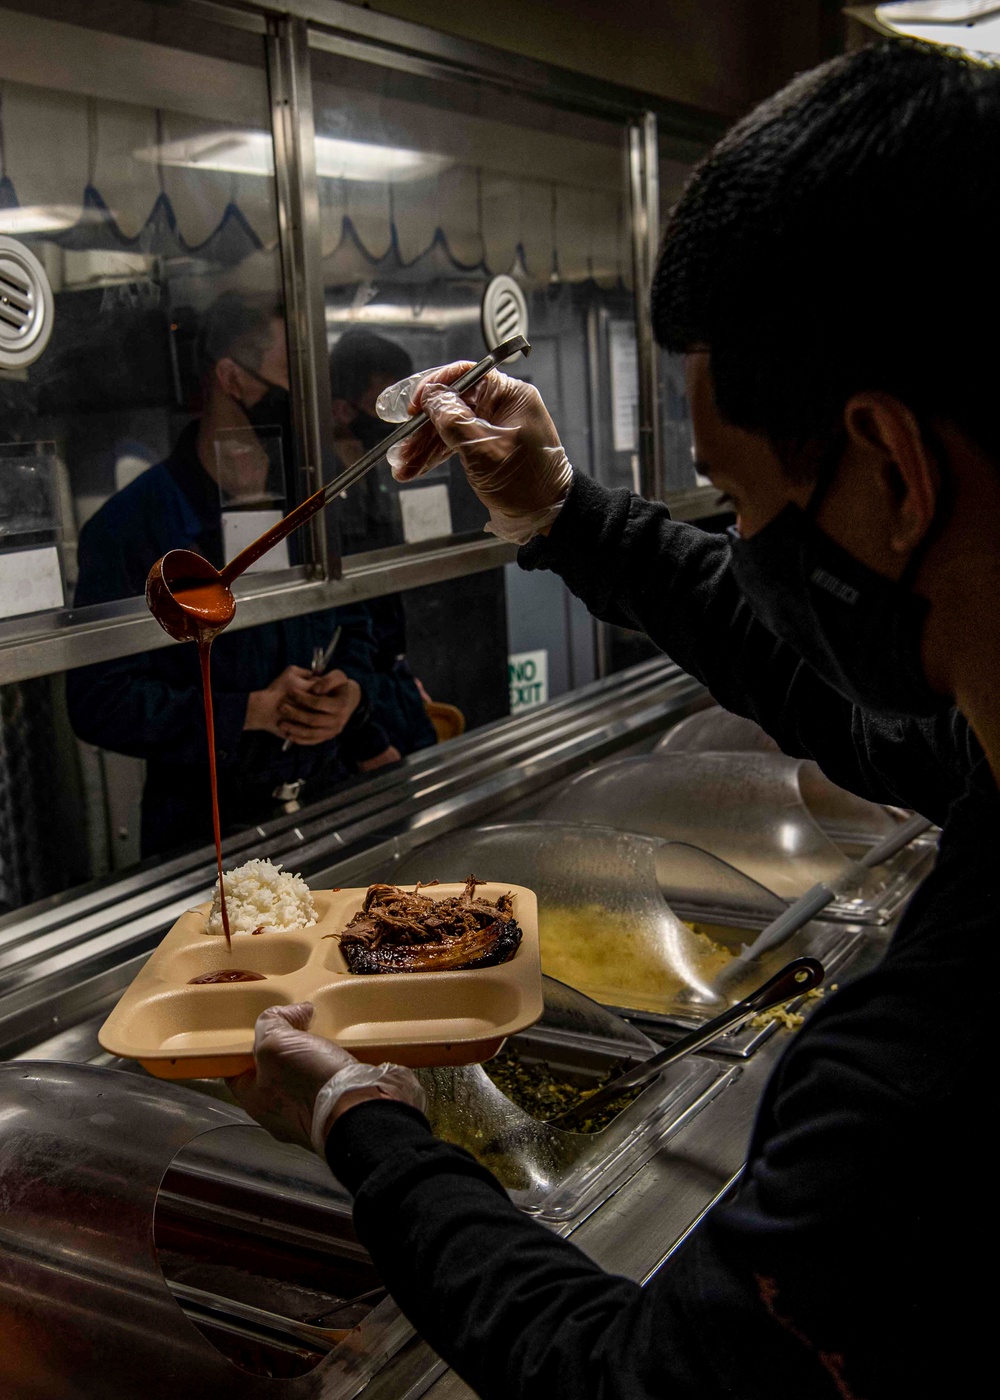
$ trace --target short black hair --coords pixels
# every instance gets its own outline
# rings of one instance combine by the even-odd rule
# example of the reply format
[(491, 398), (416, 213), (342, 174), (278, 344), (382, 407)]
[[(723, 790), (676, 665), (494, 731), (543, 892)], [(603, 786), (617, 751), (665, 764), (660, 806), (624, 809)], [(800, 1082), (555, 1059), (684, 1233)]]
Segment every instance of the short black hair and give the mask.
[(272, 296), (247, 296), (234, 292), (220, 294), (205, 313), (199, 338), (199, 356), (202, 372), (206, 372), (226, 356), (255, 371), (271, 344), (274, 333), (273, 321), (283, 319), (283, 306)]
[(1000, 66), (928, 45), (890, 40), (844, 55), (800, 76), (738, 123), (694, 171), (667, 225), (652, 289), (653, 326), (660, 344), (672, 351), (708, 350), (718, 410), (730, 423), (766, 435), (790, 465), (815, 461), (810, 449), (834, 442), (848, 398), (858, 391), (892, 392), (923, 421), (939, 417), (959, 426), (989, 454), (1000, 459), (995, 356), (987, 352), (1000, 311), (1000, 276), (995, 264), (1000, 212)]
[(332, 396), (354, 403), (369, 389), (373, 376), (390, 376), (395, 380), (403, 379), (413, 373), (413, 362), (408, 352), (397, 344), (369, 330), (358, 328), (343, 332), (328, 356)]

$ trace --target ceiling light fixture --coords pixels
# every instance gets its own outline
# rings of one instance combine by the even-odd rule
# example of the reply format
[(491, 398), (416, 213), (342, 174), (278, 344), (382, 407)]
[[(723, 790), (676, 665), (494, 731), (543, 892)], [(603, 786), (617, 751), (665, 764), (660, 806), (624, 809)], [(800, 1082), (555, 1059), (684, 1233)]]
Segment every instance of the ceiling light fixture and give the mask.
[(893, 0), (889, 3), (846, 7), (845, 13), (883, 34), (895, 37), (908, 37), (959, 49), (975, 54), (1000, 54), (1000, 4), (995, 0)]
[(80, 207), (57, 205), (32, 205), (28, 206), (14, 206), (0, 209), (0, 233), (16, 237), (31, 234), (59, 232), (76, 225), (81, 220), (82, 212)]
[(383, 302), (371, 302), (361, 307), (326, 307), (325, 318), (329, 333), (335, 335), (352, 326), (376, 325), (397, 327), (401, 329), (414, 326), (426, 329), (444, 330), (478, 323), (480, 319), (480, 305), (449, 307), (429, 305), (418, 306)]
[[(412, 149), (317, 135), (315, 139), (316, 169), (320, 178), (364, 182), (405, 182), (433, 176), (453, 163), (447, 156)], [(271, 176), (275, 172), (271, 134), (263, 131), (244, 130), (229, 133), (207, 134), (142, 148), (133, 152), (137, 159), (164, 165), (250, 175)]]

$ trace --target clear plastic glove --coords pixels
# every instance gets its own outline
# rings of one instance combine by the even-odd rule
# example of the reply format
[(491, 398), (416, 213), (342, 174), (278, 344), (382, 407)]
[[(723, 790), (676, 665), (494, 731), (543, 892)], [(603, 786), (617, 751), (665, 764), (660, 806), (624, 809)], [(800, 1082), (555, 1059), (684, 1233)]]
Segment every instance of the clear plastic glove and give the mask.
[[(308, 1031), (314, 1008), (310, 1002), (268, 1008), (259, 1015), (255, 1028), (255, 1069), (228, 1081), (231, 1092), (242, 1108), (278, 1139), (313, 1148), (322, 1155), (327, 1135), (339, 1113), (363, 1097), (386, 1097), (424, 1109), (424, 1091), (410, 1071), (398, 1066), (364, 1066), (343, 1048)], [(336, 1080), (339, 1087), (332, 1094), (328, 1087)], [(351, 1102), (344, 1103), (344, 1095), (351, 1095)]]
[(520, 544), (551, 528), (569, 492), (573, 471), (540, 395), (534, 387), (494, 369), (461, 397), (447, 387), (472, 367), (471, 362), (458, 362), (388, 387), (379, 397), (375, 408), (384, 421), (401, 422), (411, 413), (424, 409), (431, 421), (410, 438), (390, 449), (388, 459), (395, 478), (403, 483), (425, 474), (457, 451), (473, 490), (491, 514), (487, 529), (502, 539)]

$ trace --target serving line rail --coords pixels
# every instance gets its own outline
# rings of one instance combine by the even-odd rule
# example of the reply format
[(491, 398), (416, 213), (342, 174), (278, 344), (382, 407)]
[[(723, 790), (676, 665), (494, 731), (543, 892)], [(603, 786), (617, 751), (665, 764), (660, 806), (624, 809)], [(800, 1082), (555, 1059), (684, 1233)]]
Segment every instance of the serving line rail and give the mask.
[[(224, 859), (230, 867), (252, 856), (267, 857), (326, 885), (350, 885), (358, 872), (527, 799), (591, 763), (645, 741), (709, 700), (703, 687), (667, 659), (655, 659), (599, 681), (553, 703), (411, 756), (392, 771), (359, 782), (294, 814), (234, 836), (224, 844)], [(111, 878), (8, 914), (0, 920), (0, 1056), (25, 1055), (52, 1039), (88, 1044), (90, 1022), (100, 1021), (179, 914), (208, 897), (215, 877), (213, 852), (207, 847), (172, 859), (148, 862), (123, 877)]]

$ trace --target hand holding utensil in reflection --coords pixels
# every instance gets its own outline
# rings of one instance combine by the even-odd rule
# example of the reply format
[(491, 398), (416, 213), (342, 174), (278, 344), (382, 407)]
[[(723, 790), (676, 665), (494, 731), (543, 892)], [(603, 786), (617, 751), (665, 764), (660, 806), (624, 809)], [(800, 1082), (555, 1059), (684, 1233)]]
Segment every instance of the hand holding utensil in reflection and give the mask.
[[(316, 677), (325, 674), (338, 644), (343, 630), (342, 626), (338, 625), (334, 631), (331, 641), (325, 649), (318, 646), (314, 647), (310, 666), (310, 670)], [(287, 752), (294, 740), (287, 738), (282, 745), (282, 752)]]

